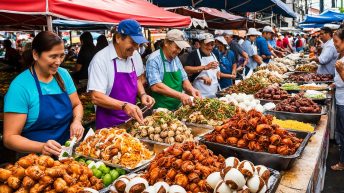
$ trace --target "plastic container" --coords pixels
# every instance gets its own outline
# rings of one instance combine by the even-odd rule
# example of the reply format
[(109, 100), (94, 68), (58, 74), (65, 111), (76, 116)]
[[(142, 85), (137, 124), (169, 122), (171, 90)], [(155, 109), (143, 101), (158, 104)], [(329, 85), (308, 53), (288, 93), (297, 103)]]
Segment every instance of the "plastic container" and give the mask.
[(234, 156), (241, 160), (248, 160), (252, 162), (256, 165), (264, 165), (270, 167), (279, 171), (284, 170), (289, 170), (295, 160), (300, 157), (308, 142), (311, 137), (314, 133), (307, 132), (293, 131), (289, 131), (295, 133), (297, 137), (303, 139), (303, 141), (297, 151), (292, 155), (285, 156), (278, 154), (273, 154), (266, 152), (258, 152), (247, 149), (241, 148), (236, 147), (224, 144), (217, 143), (215, 142), (211, 142), (204, 140), (203, 136), (199, 138), (199, 141), (207, 146), (211, 150), (216, 154), (220, 154), (225, 157)]

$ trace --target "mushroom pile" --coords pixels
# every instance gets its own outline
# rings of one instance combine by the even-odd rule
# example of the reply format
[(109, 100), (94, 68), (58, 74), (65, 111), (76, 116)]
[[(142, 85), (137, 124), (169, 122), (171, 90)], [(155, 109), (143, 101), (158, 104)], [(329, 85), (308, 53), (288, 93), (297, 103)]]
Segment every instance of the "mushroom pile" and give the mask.
[(119, 178), (114, 182), (110, 188), (111, 193), (134, 193), (132, 192), (139, 193), (186, 193), (186, 190), (182, 187), (178, 185), (173, 185), (171, 186), (165, 182), (158, 182), (151, 186), (150, 187), (147, 180), (143, 178), (141, 174), (134, 174), (136, 173), (124, 176), (123, 176)]
[(186, 127), (184, 123), (175, 118), (172, 112), (159, 109), (151, 115), (144, 119), (144, 125), (140, 125), (137, 121), (130, 129), (130, 134), (135, 137), (140, 138), (144, 138), (163, 143), (174, 144), (175, 142), (180, 143), (187, 141), (193, 140), (193, 135), (190, 133), (192, 132), (190, 128)]
[(245, 193), (263, 193), (267, 192), (268, 188), (268, 181), (270, 177), (270, 172), (265, 166), (261, 165), (254, 166), (250, 161), (244, 160), (240, 162), (236, 157), (230, 157), (225, 160), (225, 165), (226, 167), (222, 170), (218, 172), (214, 172), (207, 177), (206, 182), (209, 189), (208, 192), (225, 193), (232, 193), (236, 192)]
[(224, 168), (224, 163), (225, 159), (221, 155), (217, 156), (212, 153), (205, 145), (199, 145), (194, 142), (186, 142), (181, 144), (175, 144), (159, 154), (155, 158), (148, 167), (148, 168), (143, 177), (148, 180), (149, 184), (153, 185), (154, 184), (161, 181), (165, 182), (170, 185), (178, 185), (182, 187), (187, 191), (191, 193), (206, 192), (208, 189), (206, 185), (206, 178), (213, 172), (219, 171)]

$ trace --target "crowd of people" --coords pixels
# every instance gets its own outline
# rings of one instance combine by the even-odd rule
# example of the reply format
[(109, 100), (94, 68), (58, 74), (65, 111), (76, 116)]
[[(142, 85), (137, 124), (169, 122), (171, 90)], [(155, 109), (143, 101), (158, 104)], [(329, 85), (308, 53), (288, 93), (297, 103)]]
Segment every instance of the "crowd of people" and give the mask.
[[(137, 21), (128, 19), (120, 22), (111, 42), (107, 42), (105, 36), (99, 36), (97, 45), (93, 44), (92, 37), (89, 32), (85, 32), (80, 36), (81, 48), (77, 56), (71, 53), (65, 54), (64, 41), (57, 35), (51, 32), (40, 32), (33, 40), (30, 52), (25, 62), (31, 65), (12, 82), (5, 98), (4, 113), (4, 144), (9, 148), (19, 152), (37, 152), (50, 155), (58, 155), (61, 150), (61, 143), (71, 137), (75, 136), (80, 139), (84, 131), (81, 121), (83, 116), (83, 109), (74, 85), (75, 79), (88, 79), (87, 90), (92, 97), (92, 101), (96, 106), (96, 128), (100, 129), (120, 125), (131, 117), (142, 123), (143, 119), (142, 110), (135, 104), (138, 98), (147, 108), (157, 108), (162, 107), (171, 110), (175, 110), (182, 104), (193, 104), (193, 98), (215, 97), (216, 92), (235, 83), (236, 79), (246, 78), (259, 66), (266, 65), (273, 57), (281, 57), (289, 53), (300, 51), (308, 51), (313, 54), (310, 59), (319, 63), (318, 73), (335, 75), (337, 119), (337, 128), (341, 141), (344, 147), (344, 30), (340, 29), (333, 33), (330, 28), (322, 28), (318, 35), (313, 35), (309, 38), (304, 34), (298, 35), (294, 38), (291, 33), (283, 36), (270, 26), (264, 27), (261, 32), (253, 28), (248, 29), (245, 37), (240, 37), (231, 30), (221, 31), (214, 34), (208, 33), (202, 33), (195, 39), (188, 41), (181, 30), (173, 29), (167, 32), (165, 39), (155, 43), (153, 49), (147, 39), (143, 36), (141, 26)], [(71, 75), (60, 66), (66, 57), (75, 57), (76, 61), (76, 70)], [(344, 170), (344, 148), (342, 148), (340, 162), (331, 168), (335, 170)], [(9, 56), (11, 50), (7, 48)]]

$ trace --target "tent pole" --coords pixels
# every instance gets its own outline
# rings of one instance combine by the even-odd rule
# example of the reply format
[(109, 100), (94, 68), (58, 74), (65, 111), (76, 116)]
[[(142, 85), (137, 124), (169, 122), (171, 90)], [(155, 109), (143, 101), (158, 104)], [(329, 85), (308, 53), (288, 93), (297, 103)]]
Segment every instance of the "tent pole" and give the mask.
[(70, 30), (70, 35), (69, 33), (70, 37), (70, 46), (72, 46), (72, 30)]
[(46, 16), (47, 20), (47, 25), (48, 31), (52, 31), (51, 32), (53, 31), (52, 20), (52, 16), (51, 15), (48, 15)]

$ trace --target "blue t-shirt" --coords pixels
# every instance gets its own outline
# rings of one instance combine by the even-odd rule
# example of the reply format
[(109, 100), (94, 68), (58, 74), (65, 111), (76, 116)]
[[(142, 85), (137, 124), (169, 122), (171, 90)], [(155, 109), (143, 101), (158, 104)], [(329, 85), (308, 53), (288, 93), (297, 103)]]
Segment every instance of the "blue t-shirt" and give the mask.
[[(235, 65), (235, 56), (233, 51), (229, 50), (228, 49), (226, 54), (222, 53), (217, 49), (214, 49), (213, 52), (214, 54), (217, 58), (220, 63), (220, 71), (223, 73), (230, 74), (232, 73), (233, 65), (234, 63)], [(232, 79), (222, 78), (221, 78), (219, 82), (222, 89), (226, 88), (232, 85)]]
[[(272, 54), (269, 49), (268, 46), (267, 40), (261, 36), (259, 36), (258, 38), (257, 36), (256, 42), (258, 53), (258, 55), (262, 56), (263, 55), (267, 56), (271, 56)], [(264, 59), (263, 61), (266, 63), (270, 62), (269, 61), (269, 59)]]
[(277, 46), (276, 41), (277, 40), (271, 39), (273, 40), (268, 40), (268, 44), (273, 48), (276, 49)]
[[(27, 119), (24, 128), (28, 128), (34, 124), (38, 118), (40, 106), (39, 99), (39, 94), (35, 82), (34, 78), (29, 69), (25, 71), (18, 75), (12, 82), (6, 94), (4, 101), (4, 113), (14, 113), (27, 114)], [(73, 81), (68, 71), (62, 68), (58, 68), (58, 72), (64, 82), (67, 94), (69, 95), (77, 91)], [(40, 82), (41, 89), (43, 95), (52, 94), (60, 94), (63, 92), (59, 86), (55, 78), (48, 83)]]

